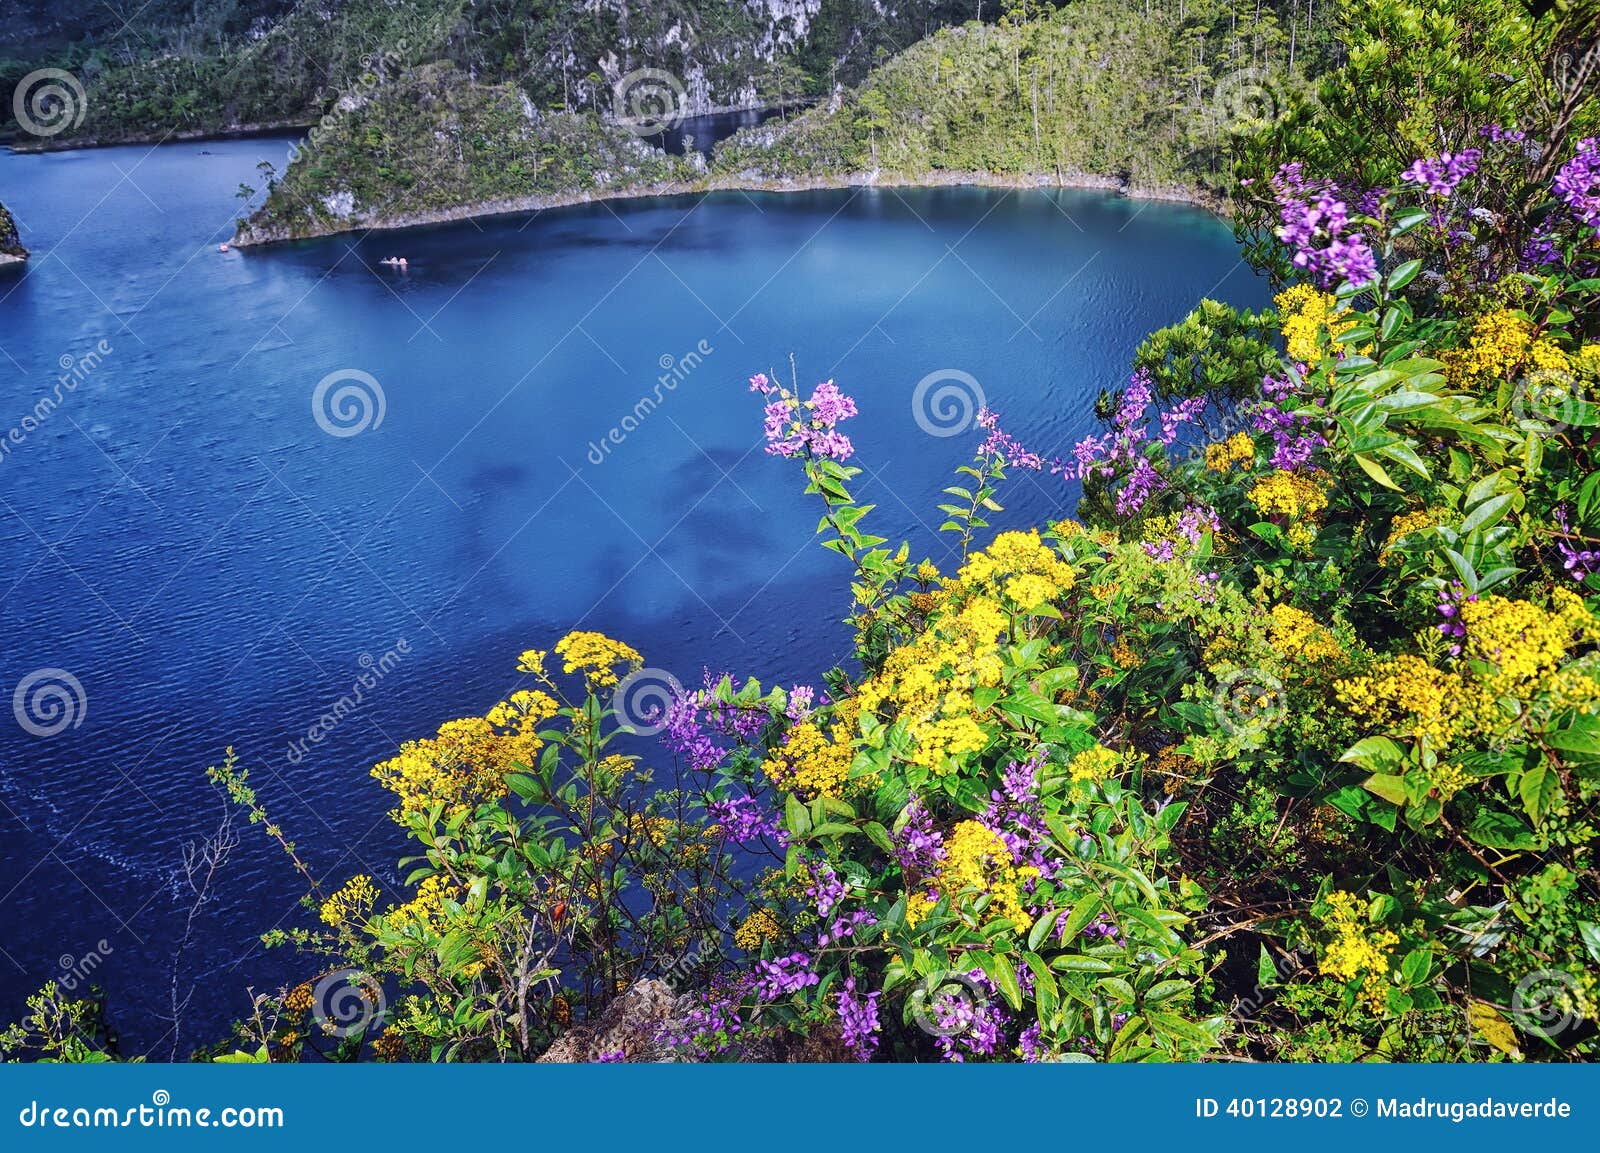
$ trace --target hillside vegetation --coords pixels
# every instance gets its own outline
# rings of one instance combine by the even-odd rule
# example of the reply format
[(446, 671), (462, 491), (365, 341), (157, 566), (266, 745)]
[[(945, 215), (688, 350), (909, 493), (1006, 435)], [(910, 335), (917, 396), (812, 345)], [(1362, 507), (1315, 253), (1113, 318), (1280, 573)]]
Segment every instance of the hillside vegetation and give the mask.
[[(252, 126), (312, 123), (379, 62), (453, 67), (473, 84), (516, 86), (539, 110), (610, 112), (615, 82), (640, 68), (660, 69), (678, 78), (689, 111), (787, 101), (859, 79), (882, 56), (948, 21), (971, 15), (972, 5), (944, 0), (907, 0), (887, 8), (869, 0), (503, 0), (491, 4), (460, 0), (241, 0), (206, 6), (161, 2), (138, 11), (129, 28), (96, 25), (109, 8), (73, 1), (83, 21), (40, 15), (0, 30), (0, 84), (9, 92), (24, 76), (45, 65), (71, 71), (84, 87), (83, 118), (50, 137), (52, 142), (160, 139), (173, 132), (217, 132)], [(0, 110), (7, 128), (21, 137), (8, 106)]]
[(716, 172), (759, 180), (794, 180), (831, 172), (909, 176), (942, 171), (1006, 174), (1099, 175), (1149, 190), (1167, 186), (1191, 190), (1212, 184), (1225, 165), (1228, 134), (1270, 121), (1297, 84), (1289, 67), (1290, 40), (1271, 9), (1157, 2), (1142, 5), (1110, 0), (1085, 0), (1039, 20), (947, 28), (898, 55), (827, 107), (813, 110), (786, 126), (750, 128), (718, 148)]
[(474, 84), (447, 66), (436, 65), (406, 73), (362, 103), (332, 118), (303, 145), (282, 179), (271, 183), (269, 199), (240, 230), (241, 241), (303, 236), (406, 219), (446, 218), (466, 205), (477, 212), (530, 198), (581, 198), (687, 180), (697, 172), (689, 162), (647, 145), (634, 135), (589, 113), (539, 112), (515, 86)]
[(711, 171), (636, 145), (604, 118), (587, 113), (548, 117), (512, 85), (486, 85), (440, 66), (369, 75), (355, 107), (333, 112), (240, 235), (245, 241), (533, 205), (549, 198), (632, 194), (670, 181), (681, 187), (829, 184), (863, 180), (1034, 177), (1071, 182), (1095, 179), (1144, 191), (1192, 197), (1210, 196), (1226, 165), (1229, 136), (1266, 124), (1298, 84), (1288, 66), (1290, 41), (1270, 9), (1238, 16), (1230, 6), (1085, 0), (1032, 18), (946, 28), (885, 61), (861, 82), (790, 122), (746, 130), (718, 146)]

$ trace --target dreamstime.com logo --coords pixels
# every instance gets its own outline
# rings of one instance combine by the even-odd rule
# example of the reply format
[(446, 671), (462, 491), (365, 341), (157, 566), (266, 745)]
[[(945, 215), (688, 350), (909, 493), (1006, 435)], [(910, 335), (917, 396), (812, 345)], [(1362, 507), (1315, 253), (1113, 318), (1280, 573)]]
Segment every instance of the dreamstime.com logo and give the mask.
[(274, 1106), (225, 1106), (220, 1108), (175, 1106), (171, 1104), (171, 1094), (164, 1088), (152, 1092), (150, 1102), (126, 1107), (102, 1106), (57, 1106), (33, 1100), (19, 1111), (18, 1122), (25, 1128), (66, 1129), (103, 1128), (181, 1129), (186, 1128), (281, 1128), (285, 1126), (284, 1109)]
[(947, 973), (938, 978), (930, 977), (911, 992), (909, 1006), (914, 1021), (925, 1033), (938, 1038), (952, 1038), (965, 1035), (974, 1029), (982, 1012), (989, 1005), (990, 995), (985, 985), (974, 976), (964, 973)]
[(676, 127), (686, 115), (687, 105), (686, 91), (682, 80), (672, 73), (658, 69), (637, 69), (619, 78), (613, 86), (613, 115), (617, 123), (638, 136), (653, 136)]
[(589, 442), (586, 458), (591, 465), (599, 466), (607, 460), (615, 448), (620, 447), (633, 432), (637, 431), (671, 394), (694, 373), (715, 350), (708, 340), (702, 339), (689, 351), (675, 358), (671, 353), (662, 353), (656, 362), (661, 371), (651, 392), (641, 395), (630, 410), (598, 440)]
[(71, 394), (98, 369), (114, 350), (110, 342), (101, 338), (86, 352), (79, 355), (63, 352), (57, 362), (61, 370), (50, 392), (39, 396), (31, 407), (0, 439), (0, 461), (8, 460), (32, 435), (41, 429)]
[(407, 639), (401, 637), (392, 648), (376, 658), (369, 653), (362, 653), (358, 662), (362, 670), (353, 681), (349, 690), (330, 705), (304, 733), (287, 746), (285, 758), (292, 765), (299, 765), (311, 749), (319, 745), (346, 719), (360, 708), (372, 692), (412, 651)]
[(1277, 119), (1283, 103), (1283, 95), (1263, 71), (1252, 67), (1234, 71), (1219, 79), (1213, 93), (1213, 102), (1219, 119), (1225, 128), (1232, 129), (1257, 121), (1272, 122)]
[(364, 1034), (383, 1017), (387, 1009), (386, 996), (380, 983), (370, 974), (354, 968), (344, 968), (326, 974), (317, 981), (313, 990), (313, 1017), (325, 1034), (340, 1038)]
[(1513, 1017), (1519, 1026), (1528, 1031), (1541, 1033), (1554, 1040), (1584, 1019), (1575, 997), (1580, 982), (1572, 973), (1557, 969), (1539, 969), (1520, 980), (1513, 993), (1511, 1005)]
[(14, 718), (24, 731), (35, 737), (48, 738), (81, 726), (87, 714), (87, 697), (82, 683), (69, 671), (57, 668), (42, 668), (28, 674), (15, 687), (12, 700)]
[(311, 410), (318, 426), (329, 435), (340, 438), (349, 438), (380, 426), (386, 413), (386, 396), (377, 379), (365, 371), (347, 368), (328, 373), (315, 387), (311, 400)]
[(13, 92), (12, 111), (20, 127), (30, 134), (41, 137), (51, 137), (69, 129), (75, 129), (82, 124), (87, 110), (87, 100), (83, 85), (72, 73), (56, 68), (46, 68), (33, 71), (24, 76)]
[(1242, 736), (1248, 733), (1262, 734), (1280, 721), (1286, 710), (1286, 700), (1281, 680), (1263, 670), (1254, 668), (1241, 668), (1227, 674), (1219, 679), (1213, 694), (1213, 714), (1219, 726), (1231, 735)]
[(945, 438), (965, 433), (974, 426), (979, 412), (985, 407), (986, 397), (983, 388), (972, 374), (959, 369), (947, 368), (929, 373), (918, 382), (913, 391), (911, 405), (915, 422), (924, 432), (935, 437)]
[(617, 685), (613, 695), (612, 708), (622, 729), (634, 735), (646, 737), (657, 735), (666, 728), (669, 707), (685, 693), (681, 682), (670, 672), (656, 668), (641, 668), (627, 676)]

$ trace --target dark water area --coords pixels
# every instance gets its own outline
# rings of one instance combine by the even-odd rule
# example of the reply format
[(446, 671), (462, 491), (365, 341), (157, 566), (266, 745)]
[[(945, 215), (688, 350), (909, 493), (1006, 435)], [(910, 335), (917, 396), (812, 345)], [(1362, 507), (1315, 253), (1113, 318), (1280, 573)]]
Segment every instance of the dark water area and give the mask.
[[(1141, 334), (1179, 318), (1203, 295), (1257, 307), (1267, 299), (1218, 220), (1191, 208), (1074, 191), (860, 189), (788, 195), (728, 193), (604, 205), (221, 254), (238, 209), (233, 192), (263, 158), (281, 164), (290, 141), (265, 139), (0, 157), (0, 192), (36, 256), (24, 272), (0, 276), (0, 693), (24, 705), (0, 716), (0, 1014), (10, 1020), (41, 982), (71, 976), (105, 986), (128, 1054), (171, 1052), (162, 1010), (186, 905), (175, 874), (185, 843), (213, 831), (223, 809), (202, 774), (233, 745), (266, 804), (315, 870), (335, 884), (360, 871), (395, 893), (404, 846), (369, 768), (403, 741), (492, 704), (516, 684), (516, 655), (582, 626), (623, 638), (686, 684), (723, 669), (787, 684), (810, 681), (847, 655), (848, 572), (812, 538), (817, 516), (794, 467), (762, 453), (760, 405), (745, 378), (796, 359), (802, 383), (834, 378), (861, 408), (851, 426), (874, 530), (948, 566), (952, 539), (934, 532), (939, 491), (977, 442), (927, 412), (939, 388), (979, 390), (1015, 435), (1049, 458), (1092, 430), (1094, 396), (1120, 383)], [(293, 870), (257, 828), (246, 827), (180, 968), (182, 984), (198, 983), (177, 1051), (217, 1037), (257, 990), (308, 976), (307, 961), (257, 945), (263, 929), (308, 923)], [(1075, 487), (1028, 473), (1009, 484), (996, 528), (1069, 513)], [(375, 671), (359, 703), (310, 745), (304, 735)], [(408, 257), (406, 273), (379, 265), (391, 253)]]
[[(709, 158), (715, 146), (742, 128), (755, 126), (785, 114), (780, 109), (749, 109), (737, 111), (686, 117), (664, 131), (642, 137), (645, 141), (674, 155), (684, 155), (691, 149)], [(792, 115), (799, 110), (791, 110)]]

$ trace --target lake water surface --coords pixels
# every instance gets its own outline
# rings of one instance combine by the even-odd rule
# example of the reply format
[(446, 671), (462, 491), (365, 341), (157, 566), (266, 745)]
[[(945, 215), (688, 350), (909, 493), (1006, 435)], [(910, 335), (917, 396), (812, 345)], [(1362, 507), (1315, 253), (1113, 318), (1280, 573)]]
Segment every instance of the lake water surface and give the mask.
[[(46, 979), (90, 977), (107, 989), (129, 1053), (170, 1051), (159, 1022), (185, 905), (173, 877), (184, 843), (213, 829), (222, 809), (202, 775), (232, 744), (269, 807), (317, 871), (336, 883), (361, 871), (392, 887), (403, 846), (368, 768), (402, 741), (494, 703), (513, 682), (516, 655), (580, 626), (619, 635), (686, 684), (725, 669), (787, 683), (812, 680), (847, 654), (847, 573), (812, 537), (817, 517), (794, 468), (760, 452), (760, 401), (746, 392), (747, 375), (796, 363), (804, 384), (834, 377), (862, 410), (851, 425), (877, 532), (947, 562), (932, 506), (976, 437), (930, 435), (912, 402), (920, 381), (938, 372), (968, 373), (1012, 431), (1048, 458), (1090, 431), (1095, 394), (1120, 382), (1141, 333), (1178, 319), (1203, 295), (1258, 307), (1267, 297), (1218, 221), (1194, 209), (1083, 192), (876, 189), (787, 195), (733, 193), (598, 205), (452, 226), (219, 254), (258, 159), (282, 165), (289, 141), (268, 139), (0, 157), (0, 191), (36, 257), (0, 286), (0, 699), (45, 669), (70, 674), (71, 722), (0, 726), (0, 1019)], [(307, 971), (256, 944), (259, 931), (303, 917), (293, 872), (256, 828), (247, 828), (182, 964), (182, 982), (203, 978), (182, 1030), (184, 1047), (215, 1037), (257, 989)], [(1071, 511), (1075, 489), (1046, 475), (1012, 483), (999, 522), (1022, 524)], [(383, 672), (356, 710), (309, 746), (306, 732), (373, 669)], [(346, 385), (365, 390), (369, 408), (331, 404)], [(406, 274), (378, 261), (405, 255)]]

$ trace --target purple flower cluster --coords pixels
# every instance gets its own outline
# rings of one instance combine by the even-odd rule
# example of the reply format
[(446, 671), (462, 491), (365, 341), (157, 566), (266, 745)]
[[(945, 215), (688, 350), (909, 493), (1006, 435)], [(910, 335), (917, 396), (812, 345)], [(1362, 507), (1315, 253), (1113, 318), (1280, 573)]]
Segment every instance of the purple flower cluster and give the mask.
[(1299, 162), (1282, 165), (1272, 182), (1280, 210), (1280, 225), (1275, 235), (1292, 250), (1291, 263), (1312, 275), (1323, 287), (1331, 287), (1344, 280), (1359, 288), (1377, 279), (1376, 258), (1361, 230), (1351, 222), (1346, 203), (1331, 190), (1308, 181)]
[(785, 715), (792, 724), (797, 724), (807, 719), (819, 704), (827, 704), (827, 699), (825, 695), (818, 702), (818, 695), (813, 687), (804, 685), (795, 685), (788, 691)]
[[(1126, 478), (1114, 501), (1118, 516), (1135, 516), (1154, 492), (1165, 486), (1163, 480), (1144, 452), (1150, 441), (1148, 413), (1154, 396), (1154, 383), (1149, 370), (1140, 367), (1130, 377), (1111, 419), (1111, 427), (1105, 434), (1087, 436), (1074, 447), (1072, 469), (1081, 480), (1093, 476), (1112, 478), (1126, 468)], [(1160, 444), (1169, 447), (1179, 435), (1183, 426), (1197, 421), (1206, 408), (1206, 397), (1184, 399), (1172, 409), (1159, 412)], [(1064, 474), (1069, 466), (1058, 460), (1050, 470), (1057, 475)]]
[(685, 1048), (711, 1055), (719, 1055), (728, 1052), (738, 1034), (743, 1031), (744, 1023), (738, 1004), (750, 990), (750, 979), (745, 976), (731, 981), (722, 980), (700, 994), (700, 1003), (686, 1012), (676, 1032), (669, 1027), (661, 1032), (659, 1040), (676, 1048)]
[(848, 888), (830, 864), (824, 860), (816, 859), (809, 863), (810, 881), (805, 890), (806, 895), (813, 904), (820, 916), (826, 917), (843, 902), (848, 893)]
[[(1466, 594), (1460, 581), (1453, 581), (1449, 587), (1440, 591), (1437, 612), (1443, 619), (1436, 628), (1443, 635), (1453, 638), (1458, 642), (1466, 636), (1466, 628), (1461, 619), (1461, 606), (1466, 603), (1474, 602), (1478, 599), (1476, 594)], [(1453, 643), (1449, 651), (1452, 656), (1459, 655), (1461, 648), (1460, 643)]]
[[(1557, 539), (1557, 546), (1563, 557), (1563, 567), (1570, 579), (1583, 582), (1592, 572), (1600, 571), (1600, 550), (1575, 548), (1567, 539)], [(1565, 506), (1558, 506), (1555, 511), (1555, 517), (1562, 533), (1571, 535), (1572, 531)]]
[(819, 978), (812, 968), (812, 958), (805, 953), (797, 952), (786, 957), (757, 961), (757, 974), (751, 990), (760, 1000), (770, 1002), (819, 983)]
[(858, 998), (854, 976), (846, 978), (836, 1000), (843, 1042), (856, 1056), (859, 1061), (865, 1062), (871, 1059), (879, 1042), (880, 1025), (877, 1004), (882, 995), (881, 991), (874, 991)]
[(1206, 504), (1190, 504), (1180, 511), (1174, 520), (1172, 537), (1155, 540), (1145, 540), (1140, 543), (1147, 555), (1159, 562), (1166, 563), (1175, 560), (1178, 539), (1185, 541), (1192, 547), (1199, 547), (1206, 532), (1220, 532), (1220, 520), (1215, 510)]
[(599, 1052), (595, 1058), (593, 1063), (616, 1063), (625, 1062), (626, 1054), (624, 1049), (618, 1048)]
[(737, 796), (724, 800), (712, 801), (707, 804), (708, 817), (718, 826), (726, 840), (734, 844), (745, 845), (766, 837), (776, 837), (779, 831), (776, 819), (765, 814), (758, 802), (749, 796)]
[(835, 919), (829, 927), (818, 935), (817, 942), (819, 946), (837, 945), (856, 936), (857, 932), (866, 930), (878, 924), (877, 918), (869, 910), (859, 909), (849, 914)]
[(969, 1056), (993, 1056), (1003, 1043), (1003, 1029), (1010, 1019), (998, 1003), (998, 988), (981, 969), (976, 968), (964, 973), (962, 981), (952, 984), (934, 997), (928, 1007), (938, 1046), (945, 1061), (961, 1063)]
[(840, 392), (832, 380), (817, 385), (809, 400), (803, 401), (774, 383), (763, 373), (750, 377), (750, 390), (766, 396), (764, 433), (767, 441), (766, 452), (771, 455), (793, 457), (808, 453), (817, 457), (845, 460), (853, 454), (853, 446), (848, 436), (837, 431), (837, 424), (857, 414), (856, 402)]
[(979, 821), (1003, 841), (1014, 860), (1037, 867), (1043, 877), (1053, 876), (1059, 865), (1043, 851), (1050, 839), (1036, 777), (1045, 760), (1041, 752), (1025, 761), (1011, 761), (1003, 771), (999, 789), (991, 791), (989, 805)]
[(1574, 156), (1561, 167), (1554, 179), (1553, 186), (1557, 195), (1583, 224), (1600, 232), (1600, 138), (1589, 137), (1580, 141)]
[(1548, 220), (1536, 226), (1526, 242), (1520, 255), (1520, 266), (1523, 271), (1530, 271), (1557, 266), (1563, 263), (1563, 253), (1557, 241), (1555, 229)]
[(1493, 142), (1504, 142), (1518, 144), (1525, 142), (1527, 138), (1526, 132), (1515, 129), (1508, 129), (1498, 124), (1482, 125), (1478, 130), (1478, 134), (1486, 140)]
[(903, 871), (917, 875), (926, 875), (934, 872), (945, 855), (943, 836), (934, 826), (931, 815), (918, 797), (913, 794), (906, 809), (906, 823), (895, 838), (895, 856)]
[[(1102, 911), (1080, 931), (1080, 937), (1108, 940), (1120, 946), (1125, 946), (1126, 942), (1117, 925), (1107, 912)], [(1065, 920), (1069, 913), (1062, 913), (1062, 930), (1065, 930)], [(1063, 944), (1067, 943), (1063, 937)]]
[(1174, 409), (1160, 413), (1161, 434), (1160, 441), (1162, 445), (1169, 446), (1176, 440), (1184, 425), (1194, 423), (1205, 410), (1209, 398), (1205, 396), (1198, 396), (1183, 400)]
[(999, 427), (999, 415), (986, 408), (982, 408), (977, 415), (977, 424), (989, 434), (979, 447), (978, 454), (984, 456), (993, 455), (1011, 467), (1037, 471), (1043, 468), (1042, 458), (1037, 454), (1025, 448), (1020, 442)]
[(1291, 380), (1268, 375), (1262, 381), (1262, 390), (1266, 400), (1255, 408), (1250, 416), (1254, 430), (1270, 433), (1275, 443), (1271, 461), (1274, 468), (1281, 471), (1295, 471), (1311, 467), (1314, 455), (1328, 446), (1327, 438), (1311, 427), (1316, 419), (1314, 415), (1285, 405), (1284, 401), (1294, 395), (1295, 387)]
[(1422, 187), (1431, 195), (1440, 198), (1449, 198), (1462, 181), (1479, 170), (1483, 154), (1481, 149), (1469, 148), (1456, 153), (1445, 152), (1435, 157), (1419, 158), (1401, 174), (1402, 179)]
[(713, 740), (702, 723), (698, 692), (692, 690), (678, 694), (668, 707), (662, 738), (663, 742), (676, 753), (685, 758), (694, 770), (709, 771), (717, 767), (729, 751)]
[(705, 675), (706, 689), (680, 692), (668, 706), (661, 740), (697, 771), (710, 771), (720, 765), (729, 751), (716, 737), (730, 737), (741, 743), (752, 743), (771, 722), (765, 708), (733, 704), (715, 699), (714, 688), (723, 678), (714, 678), (708, 671)]

